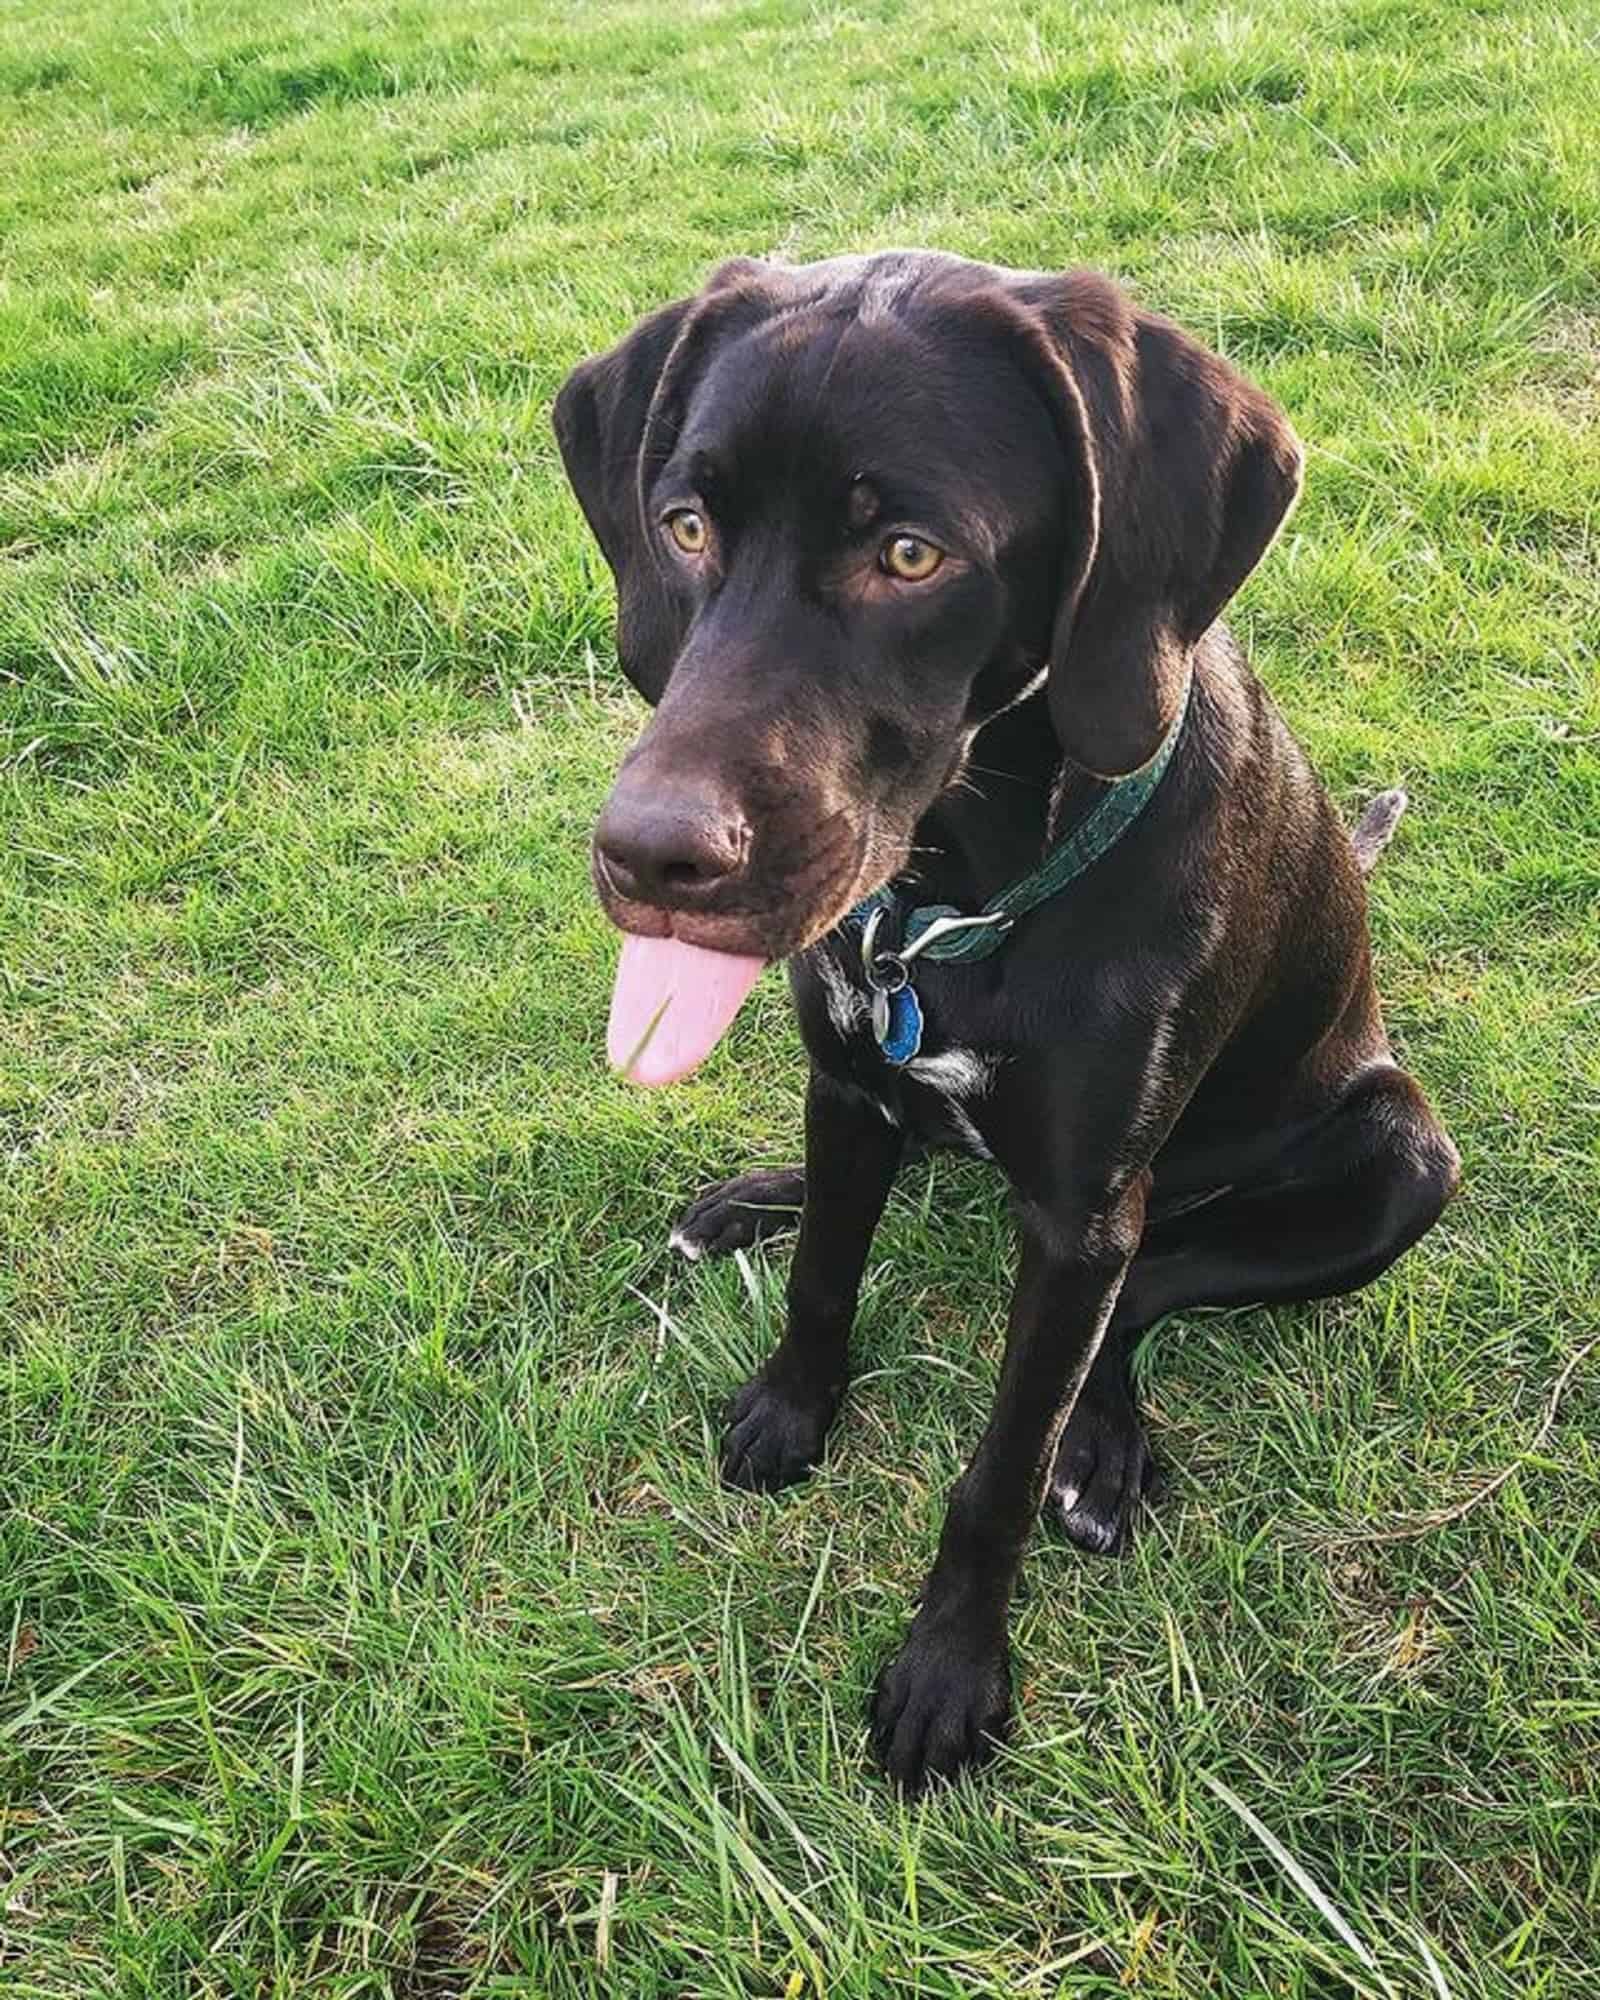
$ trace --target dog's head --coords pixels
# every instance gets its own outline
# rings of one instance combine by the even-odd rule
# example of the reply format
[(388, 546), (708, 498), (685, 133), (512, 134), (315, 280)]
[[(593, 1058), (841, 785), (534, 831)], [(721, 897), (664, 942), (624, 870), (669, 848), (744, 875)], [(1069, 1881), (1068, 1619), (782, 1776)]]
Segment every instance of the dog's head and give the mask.
[(614, 349), (579, 366), (558, 395), (554, 421), (567, 472), (617, 581), (621, 663), (657, 712), (623, 763), (595, 833), (594, 876), (607, 912), (623, 931), (758, 961), (786, 956), (813, 942), (864, 894), (905, 866), (915, 823), (958, 774), (980, 726), (1046, 681), (1049, 716), (1065, 756), (1101, 775), (1133, 770), (1156, 748), (1182, 694), (1190, 651), (1264, 553), (1298, 492), (1300, 450), (1277, 408), (1217, 357), (1094, 274), (1016, 274), (937, 254), (897, 252), (793, 267), (739, 260), (717, 269), (700, 295), (656, 311)]

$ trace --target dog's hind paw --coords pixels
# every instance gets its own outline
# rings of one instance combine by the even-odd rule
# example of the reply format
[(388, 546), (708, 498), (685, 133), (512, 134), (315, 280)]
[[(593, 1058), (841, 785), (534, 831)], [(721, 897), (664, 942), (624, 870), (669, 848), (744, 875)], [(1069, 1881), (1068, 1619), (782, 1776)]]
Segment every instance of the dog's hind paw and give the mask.
[(704, 1192), (682, 1213), (669, 1238), (670, 1245), (691, 1261), (726, 1255), (772, 1236), (797, 1229), (805, 1190), (803, 1169), (760, 1170), (733, 1177)]
[(1105, 1404), (1085, 1394), (1075, 1406), (1059, 1444), (1044, 1509), (1080, 1549), (1095, 1554), (1116, 1554), (1128, 1545), (1136, 1512), (1155, 1479), (1155, 1465), (1132, 1404), (1121, 1400)]

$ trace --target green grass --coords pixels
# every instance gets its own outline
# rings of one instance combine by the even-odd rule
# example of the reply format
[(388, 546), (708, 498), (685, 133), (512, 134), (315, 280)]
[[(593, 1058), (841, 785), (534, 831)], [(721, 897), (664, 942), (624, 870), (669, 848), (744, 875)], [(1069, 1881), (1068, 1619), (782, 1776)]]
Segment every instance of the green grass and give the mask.
[[(1600, 522), (1600, 46), (1589, 10), (1522, 0), (1282, 0), (1273, 8), (908, 0), (660, 5), (68, 0), (0, 17), (0, 1799), (0, 1993), (11, 1996), (1116, 1995), (1561, 2000), (1600, 1993), (1600, 1359), (1578, 1373), (1547, 1442), (1486, 1507), (1410, 1542), (1373, 1543), (1371, 1526), (1452, 1503), (1525, 1448), (1554, 1377), (1600, 1326)], [(861, 1377), (828, 1467), (775, 1503), (721, 1492), (713, 1468), (720, 1401), (772, 1336), (782, 1262), (690, 1271), (664, 1254), (673, 1207), (719, 1170), (795, 1153), (801, 1062), (776, 979), (695, 1083), (648, 1097), (607, 1078), (601, 1048), (612, 945), (585, 883), (586, 831), (639, 712), (610, 659), (610, 588), (559, 475), (546, 412), (566, 367), (735, 250), (808, 255), (911, 240), (1023, 264), (1099, 263), (1221, 347), (1283, 400), (1310, 448), (1308, 497), (1237, 613), (1258, 664), (1343, 801), (1402, 781), (1415, 802), (1374, 892), (1378, 961), (1394, 1030), (1465, 1154), (1465, 1194), (1424, 1247), (1358, 1299), (1173, 1321), (1145, 1349), (1144, 1389), (1173, 1491), (1130, 1559), (1097, 1566), (1041, 1535), (1015, 1621), (1022, 1708), (1015, 1749), (985, 1781), (907, 1809), (866, 1768), (864, 1693), (900, 1627), (994, 1377), (1010, 1242), (998, 1185), (945, 1160), (906, 1178), (881, 1235), (860, 1326)]]

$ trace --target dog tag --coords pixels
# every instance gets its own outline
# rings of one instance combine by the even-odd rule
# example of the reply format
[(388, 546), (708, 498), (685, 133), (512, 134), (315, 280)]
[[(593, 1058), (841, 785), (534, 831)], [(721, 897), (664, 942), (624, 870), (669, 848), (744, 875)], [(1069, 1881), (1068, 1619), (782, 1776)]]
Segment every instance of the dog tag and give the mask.
[(891, 995), (880, 991), (874, 995), (874, 1031), (886, 1060), (897, 1067), (914, 1059), (920, 1049), (923, 1033), (923, 1013), (914, 989), (909, 984)]

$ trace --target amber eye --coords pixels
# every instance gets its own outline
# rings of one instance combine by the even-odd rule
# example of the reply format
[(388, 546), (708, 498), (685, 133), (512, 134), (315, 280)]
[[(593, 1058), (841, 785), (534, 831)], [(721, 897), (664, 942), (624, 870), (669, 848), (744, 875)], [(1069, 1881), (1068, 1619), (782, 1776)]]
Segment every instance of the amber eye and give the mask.
[(944, 551), (916, 535), (902, 534), (890, 538), (882, 547), (879, 558), (880, 566), (891, 575), (905, 581), (918, 582), (930, 578), (944, 561)]
[(666, 516), (665, 526), (679, 549), (686, 554), (697, 555), (705, 551), (708, 541), (708, 529), (704, 518), (697, 510), (685, 508), (674, 510)]

